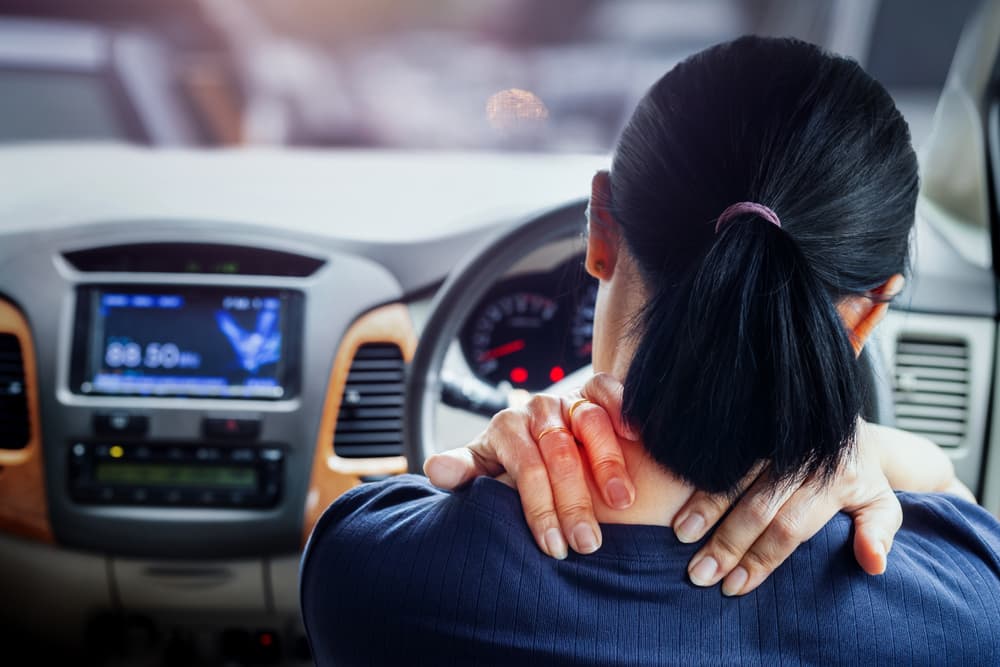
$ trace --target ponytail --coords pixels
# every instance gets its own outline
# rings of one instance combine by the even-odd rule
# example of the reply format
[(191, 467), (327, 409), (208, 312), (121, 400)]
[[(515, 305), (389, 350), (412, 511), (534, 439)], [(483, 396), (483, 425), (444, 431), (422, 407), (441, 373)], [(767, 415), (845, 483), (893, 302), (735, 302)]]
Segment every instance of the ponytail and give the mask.
[(659, 280), (638, 324), (638, 346), (625, 381), (624, 416), (641, 432), (645, 446), (654, 459), (698, 488), (713, 492), (732, 492), (757, 462), (768, 461), (775, 486), (811, 475), (830, 477), (851, 448), (864, 395), (858, 363), (842, 322), (829, 295), (814, 274), (794, 239), (777, 225), (765, 223), (757, 214), (741, 213), (723, 227), (699, 266), (678, 284)]
[(775, 485), (810, 476), (826, 479), (851, 452), (867, 385), (835, 303), (844, 298), (864, 296), (906, 268), (918, 188), (918, 169), (907, 126), (886, 90), (855, 62), (797, 40), (748, 36), (712, 47), (681, 62), (657, 81), (640, 101), (619, 138), (610, 171), (606, 206), (617, 225), (648, 299), (633, 328), (636, 352), (625, 377), (624, 416), (642, 435), (651, 457), (701, 490), (732, 493), (755, 464), (767, 462)]

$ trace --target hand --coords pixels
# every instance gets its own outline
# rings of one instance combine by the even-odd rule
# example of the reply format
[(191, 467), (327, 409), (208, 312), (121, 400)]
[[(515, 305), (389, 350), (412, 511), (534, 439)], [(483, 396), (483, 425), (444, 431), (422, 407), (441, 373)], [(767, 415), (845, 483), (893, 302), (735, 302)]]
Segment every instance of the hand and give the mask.
[[(689, 577), (695, 585), (710, 586), (722, 581), (722, 592), (727, 595), (743, 595), (755, 589), (800, 545), (812, 537), (838, 512), (845, 511), (852, 517), (855, 529), (853, 548), (856, 560), (867, 573), (877, 576), (885, 571), (888, 552), (902, 521), (901, 507), (881, 468), (877, 443), (859, 441), (857, 453), (843, 464), (834, 479), (822, 486), (814, 478), (794, 487), (775, 490), (771, 487), (766, 466), (744, 478), (742, 496), (708, 541), (692, 558), (688, 568)], [(696, 492), (675, 517), (674, 528), (681, 542), (696, 542), (731, 508), (727, 497)]]
[[(565, 557), (565, 534), (574, 550), (586, 554), (596, 549), (601, 540), (580, 455), (566, 433), (548, 433), (537, 443), (534, 437), (550, 426), (571, 427), (587, 456), (607, 505), (622, 509), (631, 505), (634, 493), (616, 436), (634, 439), (634, 434), (620, 421), (622, 385), (608, 374), (597, 374), (582, 388), (581, 395), (591, 401), (577, 408), (570, 421), (568, 411), (576, 398), (535, 397), (522, 409), (499, 412), (488, 429), (470, 445), (429, 458), (424, 468), (433, 483), (442, 488), (455, 488), (480, 475), (495, 476), (506, 472), (519, 489), (527, 520), (541, 549), (554, 557)], [(746, 490), (733, 512), (692, 560), (689, 571), (695, 584), (712, 585), (724, 579), (724, 592), (743, 595), (757, 587), (797, 546), (814, 535), (841, 508), (852, 514), (856, 529), (854, 547), (859, 562), (869, 574), (879, 574), (885, 570), (885, 559), (901, 520), (901, 510), (870, 447), (865, 454), (846, 466), (830, 486), (822, 489), (810, 482), (776, 495), (767, 488), (763, 469), (748, 476), (741, 487)], [(700, 540), (730, 507), (729, 499), (697, 492), (678, 513), (672, 525), (680, 540), (690, 542)], [(586, 534), (581, 525), (594, 531), (596, 543), (574, 538)], [(620, 494), (619, 480), (627, 492)]]
[[(535, 395), (522, 406), (497, 413), (486, 430), (467, 446), (429, 457), (423, 470), (437, 487), (453, 490), (480, 475), (496, 477), (501, 475), (519, 490), (526, 519), (540, 548), (550, 556), (561, 559), (567, 556), (567, 542), (578, 553), (590, 553), (599, 549), (601, 538), (577, 438), (584, 445), (588, 466), (608, 506), (623, 509), (632, 504), (636, 492), (627, 471), (617, 437), (634, 440), (636, 435), (621, 421), (622, 385), (609, 374), (596, 374), (581, 388), (580, 394), (568, 397)], [(569, 411), (580, 398), (588, 399), (573, 410), (571, 433)]]

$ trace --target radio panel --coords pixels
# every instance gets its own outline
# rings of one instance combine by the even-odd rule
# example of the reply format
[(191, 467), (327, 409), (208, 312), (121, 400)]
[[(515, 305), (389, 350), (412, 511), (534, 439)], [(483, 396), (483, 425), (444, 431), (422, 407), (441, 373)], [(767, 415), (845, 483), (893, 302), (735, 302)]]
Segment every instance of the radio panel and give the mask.
[(185, 443), (120, 443), (108, 441), (77, 441), (69, 445), (70, 496), (78, 503), (93, 504), (183, 507), (262, 508), (274, 506), (280, 500), (284, 452), (279, 446), (223, 447)]

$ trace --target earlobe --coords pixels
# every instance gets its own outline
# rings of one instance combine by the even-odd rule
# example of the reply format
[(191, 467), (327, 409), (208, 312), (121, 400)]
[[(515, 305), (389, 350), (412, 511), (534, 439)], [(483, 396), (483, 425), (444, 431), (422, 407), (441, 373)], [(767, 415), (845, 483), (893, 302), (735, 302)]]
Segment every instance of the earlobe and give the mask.
[(902, 291), (905, 281), (902, 275), (894, 274), (883, 284), (864, 296), (851, 296), (844, 299), (836, 306), (847, 331), (856, 356), (860, 355), (862, 349), (877, 325), (881, 322), (888, 310), (890, 301)]

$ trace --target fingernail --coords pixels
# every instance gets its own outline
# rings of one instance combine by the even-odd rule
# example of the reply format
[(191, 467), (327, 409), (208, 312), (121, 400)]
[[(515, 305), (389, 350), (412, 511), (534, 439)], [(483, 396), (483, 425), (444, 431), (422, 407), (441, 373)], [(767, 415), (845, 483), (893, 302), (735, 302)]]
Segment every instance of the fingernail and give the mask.
[(699, 513), (692, 513), (682, 520), (675, 531), (676, 535), (679, 541), (683, 543), (691, 543), (696, 541), (702, 537), (705, 526), (705, 520)]
[(622, 479), (614, 478), (607, 483), (607, 493), (612, 505), (616, 509), (625, 509), (632, 504), (632, 497)]
[(879, 559), (879, 566), (880, 573), (884, 574), (887, 567), (887, 551), (883, 542), (876, 542), (874, 550)]
[(456, 484), (458, 475), (458, 471), (447, 457), (441, 456), (434, 456), (425, 461), (424, 471), (433, 484), (442, 488), (453, 488)]
[(689, 575), (693, 584), (700, 586), (709, 586), (713, 584), (718, 567), (717, 561), (712, 556), (705, 556), (690, 570)]
[(575, 545), (575, 549), (578, 553), (585, 554), (589, 554), (595, 552), (599, 547), (597, 536), (593, 528), (588, 523), (579, 523), (573, 530), (572, 534)]
[(560, 530), (553, 528), (549, 528), (544, 534), (543, 539), (548, 552), (554, 559), (562, 560), (566, 558), (568, 554), (568, 548)]
[(723, 595), (730, 596), (736, 595), (741, 592), (748, 579), (748, 572), (742, 566), (738, 566), (724, 579), (721, 587)]

